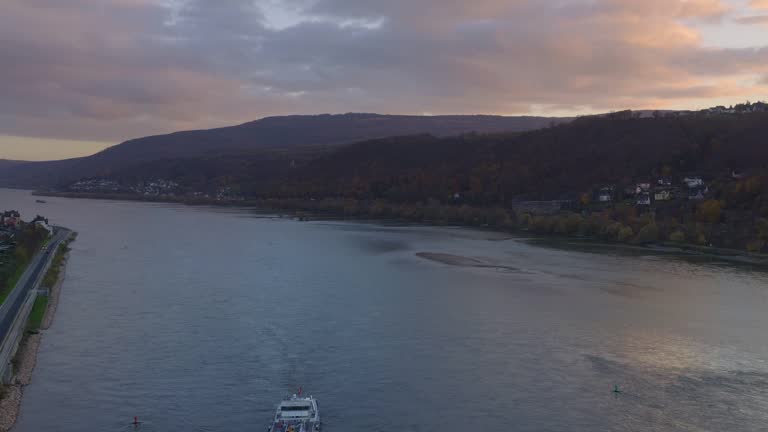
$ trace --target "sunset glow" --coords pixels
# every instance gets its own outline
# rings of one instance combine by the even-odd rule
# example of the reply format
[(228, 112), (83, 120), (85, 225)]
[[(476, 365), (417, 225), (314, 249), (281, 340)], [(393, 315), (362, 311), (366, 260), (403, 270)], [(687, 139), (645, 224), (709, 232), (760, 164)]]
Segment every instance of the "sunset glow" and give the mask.
[[(271, 115), (352, 112), (569, 116), (623, 109), (694, 109), (768, 98), (768, 1), (762, 0), (577, 0), (573, 1), (479, 0), (468, 2), (432, 0), (277, 0), (212, 2), (200, 0), (84, 0), (79, 2), (6, 0), (0, 20), (0, 55), (4, 61), (0, 73), (0, 158), (44, 159), (84, 155), (132, 137), (235, 124)], [(33, 144), (14, 136), (44, 139)]]

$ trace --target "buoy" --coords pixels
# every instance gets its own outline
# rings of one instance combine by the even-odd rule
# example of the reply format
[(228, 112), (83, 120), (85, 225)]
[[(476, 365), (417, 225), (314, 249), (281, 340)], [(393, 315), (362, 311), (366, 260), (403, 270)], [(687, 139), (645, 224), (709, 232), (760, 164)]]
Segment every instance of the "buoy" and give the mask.
[(615, 384), (614, 386), (613, 393), (620, 394), (618, 393), (622, 393), (622, 391), (620, 389), (618, 384)]
[(133, 420), (132, 425), (137, 426), (141, 424), (139, 421), (137, 416), (134, 416)]

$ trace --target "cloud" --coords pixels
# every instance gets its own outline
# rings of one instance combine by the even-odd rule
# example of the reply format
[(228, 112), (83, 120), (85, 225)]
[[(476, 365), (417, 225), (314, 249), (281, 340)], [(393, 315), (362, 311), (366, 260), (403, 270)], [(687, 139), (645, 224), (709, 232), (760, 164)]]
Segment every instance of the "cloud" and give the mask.
[(752, 25), (753, 24), (764, 25), (768, 24), (768, 15), (754, 15), (741, 17), (736, 18), (735, 21), (742, 24), (748, 24)]
[(751, 0), (750, 3), (750, 7), (754, 9), (768, 9), (768, 0)]
[(496, 113), (587, 112), (617, 109), (707, 105), (709, 100), (765, 94), (766, 83), (744, 86), (744, 77), (768, 74), (768, 48), (722, 49), (704, 47), (697, 21), (714, 25), (735, 11), (719, 0), (476, 0), (471, 2), (456, 0), (230, 0), (223, 2), (192, 0), (5, 0), (0, 21), (0, 55), (4, 65), (0, 72), (0, 134), (116, 141), (131, 137), (183, 129), (221, 126), (276, 114), (360, 111), (398, 113)]

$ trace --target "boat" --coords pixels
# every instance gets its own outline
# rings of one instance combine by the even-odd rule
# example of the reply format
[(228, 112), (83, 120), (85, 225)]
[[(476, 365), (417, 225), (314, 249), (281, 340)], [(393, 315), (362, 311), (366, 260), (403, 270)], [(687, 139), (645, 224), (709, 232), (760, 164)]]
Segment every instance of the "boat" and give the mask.
[(46, 203), (46, 201), (44, 200), (38, 199), (37, 198), (36, 203)]
[(284, 399), (278, 404), (275, 416), (272, 423), (267, 430), (270, 432), (308, 432), (319, 431), (321, 427), (321, 423), (318, 409), (317, 400), (311, 396), (305, 397), (301, 397), (301, 388), (298, 393)]

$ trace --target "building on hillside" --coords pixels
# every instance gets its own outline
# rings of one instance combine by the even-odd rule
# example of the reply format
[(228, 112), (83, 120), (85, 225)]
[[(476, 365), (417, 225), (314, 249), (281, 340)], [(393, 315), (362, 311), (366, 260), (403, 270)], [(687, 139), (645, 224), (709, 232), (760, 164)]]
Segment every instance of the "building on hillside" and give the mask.
[(745, 113), (764, 112), (768, 111), (768, 105), (764, 102), (757, 102), (753, 103), (747, 102), (746, 103), (738, 104), (733, 107), (733, 112), (738, 113)]
[(30, 222), (33, 223), (36, 227), (40, 227), (48, 231), (49, 235), (53, 233), (53, 229), (49, 224), (48, 219), (43, 217), (39, 215), (38, 215)]
[(7, 227), (17, 227), (22, 224), (20, 212), (13, 210), (3, 212), (0, 218), (0, 225)]
[(697, 176), (687, 176), (683, 179), (683, 183), (685, 183), (686, 184), (688, 188), (696, 188), (704, 185), (703, 180), (701, 177)]
[(664, 177), (659, 177), (657, 180), (657, 185), (660, 186), (664, 187), (668, 187), (672, 186), (672, 180), (670, 177), (662, 176)]
[(613, 201), (614, 187), (612, 186), (605, 186), (607, 187), (602, 187), (598, 192), (597, 196), (597, 200), (600, 202), (609, 202)]
[(654, 194), (654, 201), (668, 201), (673, 199), (673, 194), (671, 190), (667, 189), (657, 189)]
[(647, 192), (642, 192), (638, 194), (636, 203), (640, 206), (649, 206), (651, 203), (651, 198), (649, 193)]
[(120, 192), (122, 189), (119, 183), (113, 180), (95, 178), (97, 179), (86, 179), (75, 182), (69, 186), (69, 190), (76, 192), (99, 192), (103, 193), (112, 192)]
[(636, 185), (635, 192), (636, 190), (636, 195), (640, 195), (640, 194), (649, 192), (651, 186), (650, 182), (637, 182)]
[(709, 114), (726, 114), (735, 113), (734, 109), (723, 106), (715, 106), (717, 107), (712, 107), (705, 110), (703, 111)]
[(708, 190), (706, 187), (695, 187), (688, 190), (688, 199), (691, 200), (703, 200)]
[(33, 223), (36, 225), (34, 226), (45, 229), (49, 234), (50, 236), (53, 232), (53, 228), (44, 220), (40, 220)]

